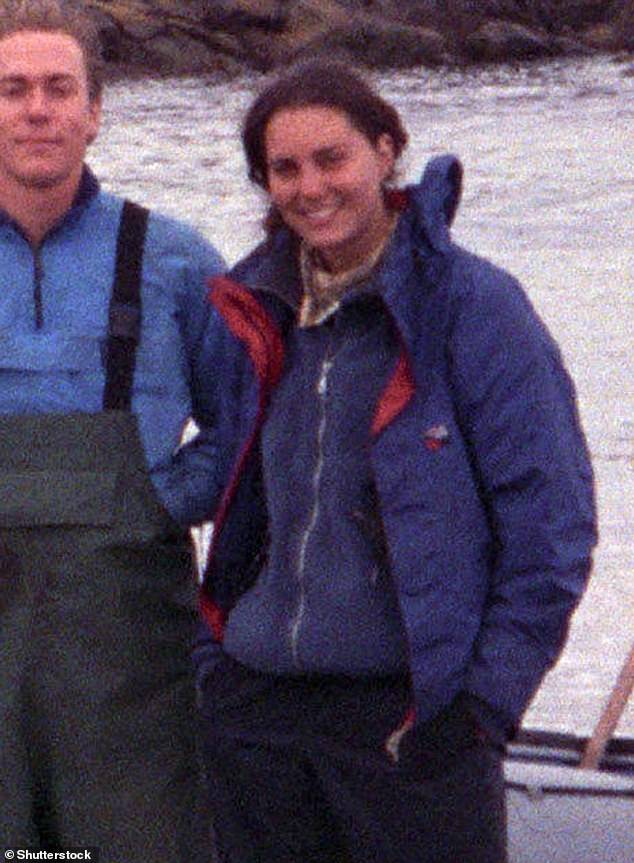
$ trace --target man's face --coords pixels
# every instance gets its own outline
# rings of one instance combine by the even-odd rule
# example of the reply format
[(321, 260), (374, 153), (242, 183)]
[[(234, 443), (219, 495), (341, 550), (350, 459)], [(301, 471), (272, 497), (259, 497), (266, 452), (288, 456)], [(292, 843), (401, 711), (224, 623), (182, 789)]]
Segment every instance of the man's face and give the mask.
[(19, 187), (44, 189), (62, 186), (74, 190), (79, 179), (87, 146), (96, 137), (100, 119), (100, 99), (90, 100), (85, 62), (81, 48), (74, 38), (62, 32), (20, 31), (0, 39), (0, 194), (8, 195)]

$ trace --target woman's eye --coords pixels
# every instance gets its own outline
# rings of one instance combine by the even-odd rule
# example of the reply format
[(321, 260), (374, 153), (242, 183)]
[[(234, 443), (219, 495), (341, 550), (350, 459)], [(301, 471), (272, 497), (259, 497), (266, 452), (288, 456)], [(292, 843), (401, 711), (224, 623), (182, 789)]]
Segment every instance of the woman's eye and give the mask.
[(25, 94), (26, 88), (21, 82), (14, 82), (2, 82), (0, 85), (0, 97), (7, 99), (12, 99), (19, 98)]
[(295, 164), (292, 160), (276, 160), (269, 165), (269, 171), (270, 173), (282, 178), (289, 178), (293, 176), (297, 173), (297, 168)]
[(326, 168), (336, 167), (342, 163), (345, 159), (345, 154), (339, 150), (326, 150), (321, 152), (317, 155), (316, 162), (319, 167)]
[(71, 82), (62, 81), (57, 82), (52, 82), (48, 88), (49, 95), (54, 98), (61, 99), (68, 98), (73, 92), (73, 88)]

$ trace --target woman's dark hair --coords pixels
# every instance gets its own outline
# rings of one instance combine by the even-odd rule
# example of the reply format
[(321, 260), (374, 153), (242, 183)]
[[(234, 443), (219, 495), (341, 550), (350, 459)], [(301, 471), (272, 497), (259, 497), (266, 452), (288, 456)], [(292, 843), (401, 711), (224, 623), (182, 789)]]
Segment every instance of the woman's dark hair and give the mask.
[(356, 71), (343, 62), (325, 59), (314, 59), (297, 65), (278, 77), (261, 92), (248, 111), (242, 127), (242, 141), (247, 161), (250, 180), (266, 190), (268, 186), (265, 141), (266, 127), (273, 114), (282, 109), (315, 106), (333, 108), (345, 114), (351, 124), (356, 127), (374, 146), (383, 133), (389, 135), (393, 142), (395, 158), (399, 157), (406, 146), (408, 137), (397, 110), (377, 94)]

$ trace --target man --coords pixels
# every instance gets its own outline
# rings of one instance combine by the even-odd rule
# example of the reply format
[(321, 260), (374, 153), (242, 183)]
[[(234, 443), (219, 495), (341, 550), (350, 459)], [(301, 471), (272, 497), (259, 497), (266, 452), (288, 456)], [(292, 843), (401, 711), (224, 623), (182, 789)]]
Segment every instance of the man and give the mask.
[[(186, 528), (205, 518), (205, 489), (215, 462), (208, 432), (210, 413), (205, 401), (205, 360), (209, 318), (205, 280), (223, 267), (219, 255), (189, 228), (105, 194), (84, 162), (86, 148), (97, 136), (102, 110), (98, 38), (84, 11), (61, 0), (2, 1), (0, 11), (0, 580), (0, 845), (41, 847), (98, 846), (102, 863), (170, 863), (208, 859), (206, 829), (198, 816), (197, 759), (192, 740), (193, 704), (189, 665), (190, 631), (195, 619), (195, 590)], [(178, 450), (183, 424), (192, 415), (202, 431), (194, 441)]]

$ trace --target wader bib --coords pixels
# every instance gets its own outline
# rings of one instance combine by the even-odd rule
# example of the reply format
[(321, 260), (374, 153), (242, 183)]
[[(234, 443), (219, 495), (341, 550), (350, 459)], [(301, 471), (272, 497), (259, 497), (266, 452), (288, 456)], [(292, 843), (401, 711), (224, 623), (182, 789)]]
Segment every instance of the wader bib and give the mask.
[[(194, 695), (190, 658), (191, 637), (197, 614), (189, 539), (160, 504), (149, 476), (134, 414), (128, 410), (139, 319), (138, 303), (126, 293), (125, 276), (119, 272), (111, 306), (103, 412), (96, 414), (2, 416), (0, 424), (0, 846), (42, 847), (97, 846), (101, 863), (187, 863), (211, 859), (201, 808), (199, 765), (194, 742)], [(137, 292), (144, 225), (136, 233), (136, 250), (122, 219), (121, 232), (137, 270), (118, 255)]]

